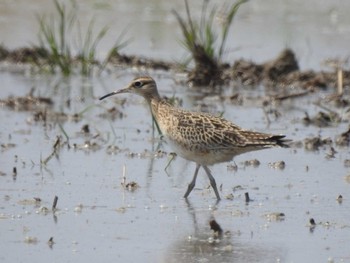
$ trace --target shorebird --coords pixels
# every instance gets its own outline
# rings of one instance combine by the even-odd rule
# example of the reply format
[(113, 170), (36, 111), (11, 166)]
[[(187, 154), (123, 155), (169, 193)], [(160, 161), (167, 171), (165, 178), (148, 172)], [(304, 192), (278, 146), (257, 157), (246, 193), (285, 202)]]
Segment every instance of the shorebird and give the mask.
[(165, 100), (160, 97), (156, 83), (153, 78), (146, 76), (136, 78), (124, 88), (110, 93), (99, 98), (102, 100), (113, 95), (125, 93), (130, 93), (140, 95), (146, 100), (150, 107), (151, 112), (161, 132), (167, 142), (177, 154), (185, 159), (196, 163), (196, 169), (192, 180), (183, 198), (187, 198), (195, 186), (196, 181), (199, 169), (203, 167), (208, 177), (217, 199), (220, 200), (220, 195), (217, 188), (215, 180), (208, 166), (218, 163), (231, 161), (236, 156), (248, 152), (277, 146), (282, 147), (289, 147), (286, 143), (285, 135), (279, 135), (269, 134), (253, 131), (243, 129), (235, 124), (223, 118), (200, 112), (193, 112), (175, 107)]

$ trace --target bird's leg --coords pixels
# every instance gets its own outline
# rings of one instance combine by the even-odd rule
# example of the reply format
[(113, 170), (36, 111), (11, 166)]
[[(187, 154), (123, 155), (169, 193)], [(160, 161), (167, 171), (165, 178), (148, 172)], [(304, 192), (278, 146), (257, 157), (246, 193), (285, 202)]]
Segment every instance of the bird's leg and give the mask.
[(210, 183), (214, 191), (217, 198), (217, 200), (220, 200), (221, 199), (219, 193), (217, 189), (216, 182), (214, 178), (211, 173), (210, 169), (206, 166), (203, 166), (204, 170), (205, 170), (210, 181)]
[(184, 198), (187, 198), (193, 189), (195, 185), (197, 176), (198, 174), (199, 169), (201, 165), (197, 164), (196, 163), (196, 167), (195, 172), (193, 178), (191, 182), (188, 186), (188, 188), (184, 196)]

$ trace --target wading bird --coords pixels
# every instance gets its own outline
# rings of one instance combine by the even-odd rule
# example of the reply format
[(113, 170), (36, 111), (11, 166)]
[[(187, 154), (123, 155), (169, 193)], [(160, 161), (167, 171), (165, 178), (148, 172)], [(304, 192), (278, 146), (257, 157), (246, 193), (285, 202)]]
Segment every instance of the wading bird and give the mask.
[(130, 93), (140, 95), (146, 100), (150, 107), (153, 116), (165, 139), (177, 154), (185, 159), (196, 163), (196, 169), (192, 180), (189, 185), (184, 197), (187, 198), (195, 186), (197, 176), (200, 167), (203, 167), (208, 177), (217, 199), (220, 200), (220, 196), (216, 184), (215, 180), (208, 166), (218, 163), (231, 161), (236, 156), (248, 152), (277, 146), (282, 147), (288, 147), (287, 142), (284, 135), (276, 135), (246, 130), (223, 118), (200, 112), (192, 112), (179, 108), (174, 107), (159, 95), (156, 83), (153, 78), (146, 76), (136, 78), (128, 85), (124, 88), (110, 93), (100, 98), (102, 100), (110, 96), (123, 93)]

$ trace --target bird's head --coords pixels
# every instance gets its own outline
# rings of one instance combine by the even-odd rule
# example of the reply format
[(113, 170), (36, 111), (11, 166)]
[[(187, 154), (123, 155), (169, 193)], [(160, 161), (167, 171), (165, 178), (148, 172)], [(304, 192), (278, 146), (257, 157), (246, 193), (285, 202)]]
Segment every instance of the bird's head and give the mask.
[(156, 84), (152, 77), (145, 76), (136, 78), (124, 88), (110, 93), (103, 96), (98, 99), (102, 100), (110, 96), (123, 93), (131, 93), (139, 95), (143, 97), (147, 100), (149, 100), (154, 97), (159, 98), (159, 96)]

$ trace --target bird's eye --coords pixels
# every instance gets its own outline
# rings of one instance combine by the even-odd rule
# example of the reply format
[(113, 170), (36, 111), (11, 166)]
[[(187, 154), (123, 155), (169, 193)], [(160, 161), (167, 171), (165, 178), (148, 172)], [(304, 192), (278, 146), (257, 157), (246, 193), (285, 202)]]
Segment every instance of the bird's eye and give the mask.
[(136, 81), (135, 83), (134, 81), (134, 85), (136, 88), (140, 88), (142, 86), (142, 82), (138, 81)]

